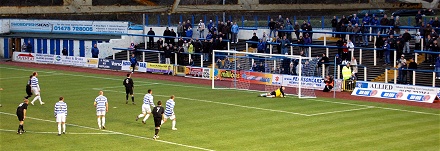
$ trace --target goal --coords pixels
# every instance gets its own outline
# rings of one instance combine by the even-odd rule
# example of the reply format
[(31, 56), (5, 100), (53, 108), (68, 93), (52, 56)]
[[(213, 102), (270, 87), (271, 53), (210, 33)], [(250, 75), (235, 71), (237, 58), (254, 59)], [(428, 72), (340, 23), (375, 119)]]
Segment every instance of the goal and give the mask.
[(282, 86), (286, 87), (285, 93), (297, 96), (300, 98), (316, 98), (315, 91), (320, 88), (316, 86), (320, 84), (314, 79), (323, 79), (319, 75), (315, 75), (316, 65), (317, 63), (312, 62), (317, 60), (308, 57), (304, 57), (297, 55), (266, 54), (262, 53), (254, 53), (238, 51), (224, 50), (214, 50), (213, 52), (211, 70), (213, 75), (212, 78), (212, 89), (232, 89), (263, 92), (270, 92), (276, 90)]

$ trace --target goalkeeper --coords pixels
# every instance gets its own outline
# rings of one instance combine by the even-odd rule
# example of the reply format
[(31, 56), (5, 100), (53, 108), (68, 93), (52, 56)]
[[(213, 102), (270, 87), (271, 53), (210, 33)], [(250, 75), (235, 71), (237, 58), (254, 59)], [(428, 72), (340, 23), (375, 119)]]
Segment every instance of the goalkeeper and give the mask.
[(268, 97), (273, 98), (280, 97), (284, 98), (285, 97), (285, 93), (284, 92), (285, 88), (286, 87), (282, 86), (281, 87), (269, 93), (260, 94), (259, 96), (262, 97)]

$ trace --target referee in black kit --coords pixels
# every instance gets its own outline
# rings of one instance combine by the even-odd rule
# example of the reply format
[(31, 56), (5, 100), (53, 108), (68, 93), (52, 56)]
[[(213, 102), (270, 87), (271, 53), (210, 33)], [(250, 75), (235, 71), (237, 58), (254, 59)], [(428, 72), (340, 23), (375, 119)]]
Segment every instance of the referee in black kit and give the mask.
[(30, 75), (28, 82), (26, 86), (26, 90), (27, 96), (25, 96), (25, 99), (30, 99), (28, 98), (32, 96), (31, 84), (31, 80), (33, 76), (34, 75)]
[(154, 118), (155, 128), (155, 134), (153, 138), (155, 140), (159, 138), (158, 134), (160, 129), (161, 124), (162, 124), (161, 122), (163, 121), (164, 113), (165, 110), (164, 109), (162, 106), (162, 105), (161, 101), (158, 101), (156, 106), (153, 108), (152, 113)]
[(131, 73), (130, 75), (128, 72), (127, 77), (128, 78), (124, 79), (123, 84), (125, 86), (126, 92), (126, 104), (128, 104), (128, 97), (129, 93), (131, 96), (133, 106), (134, 104), (135, 106), (133, 91), (134, 87), (134, 83), (132, 79), (131, 78)]
[(28, 99), (24, 99), (24, 102), (19, 104), (19, 106), (17, 108), (16, 114), (18, 118), (19, 122), (19, 126), (18, 129), (17, 134), (21, 134), (25, 132), (26, 132), (23, 127), (24, 121), (25, 117), (26, 119), (26, 114), (29, 101)]

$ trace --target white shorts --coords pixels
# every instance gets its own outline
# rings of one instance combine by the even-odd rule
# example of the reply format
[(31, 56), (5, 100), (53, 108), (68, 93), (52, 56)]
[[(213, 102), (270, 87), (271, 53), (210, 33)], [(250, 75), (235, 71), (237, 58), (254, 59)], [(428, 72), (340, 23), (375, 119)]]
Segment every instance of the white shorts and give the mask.
[(66, 122), (66, 115), (64, 114), (57, 114), (56, 117), (56, 122)]
[(105, 116), (106, 115), (106, 111), (97, 111), (97, 116)]
[(37, 87), (33, 87), (31, 88), (32, 92), (36, 95), (39, 95), (40, 93), (39, 89)]
[(172, 115), (168, 117), (167, 115), (164, 115), (165, 120), (166, 119), (171, 118), (169, 119), (174, 120), (176, 116), (174, 115), (176, 114), (172, 114)]
[(142, 107), (142, 113), (151, 113), (151, 110), (150, 105), (146, 104), (143, 104)]

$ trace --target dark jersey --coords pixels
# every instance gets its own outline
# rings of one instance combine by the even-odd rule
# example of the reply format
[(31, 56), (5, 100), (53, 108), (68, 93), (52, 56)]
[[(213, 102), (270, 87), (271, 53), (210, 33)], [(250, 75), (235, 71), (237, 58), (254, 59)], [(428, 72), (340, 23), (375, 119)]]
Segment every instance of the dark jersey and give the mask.
[(156, 118), (162, 118), (162, 114), (164, 113), (164, 108), (161, 106), (156, 106), (155, 108), (154, 106), (152, 113), (153, 113), (153, 117)]
[(134, 86), (133, 80), (130, 78), (126, 78), (125, 80), (124, 78), (123, 85), (127, 88), (133, 88)]
[(18, 107), (17, 108), (17, 113), (23, 114), (23, 112), (26, 108), (27, 111), (28, 104), (24, 103), (20, 103)]

